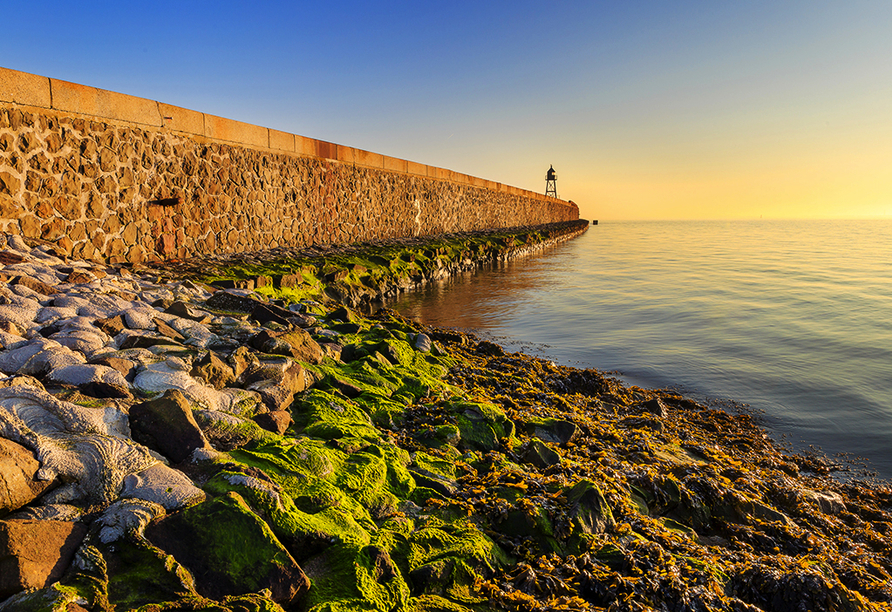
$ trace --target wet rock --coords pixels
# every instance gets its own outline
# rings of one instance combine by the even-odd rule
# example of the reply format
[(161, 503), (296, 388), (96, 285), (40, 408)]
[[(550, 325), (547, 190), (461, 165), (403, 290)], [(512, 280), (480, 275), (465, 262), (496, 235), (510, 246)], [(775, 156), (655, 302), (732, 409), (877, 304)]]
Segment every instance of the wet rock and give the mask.
[(262, 324), (273, 322), (283, 325), (288, 325), (291, 319), (296, 314), (288, 310), (271, 304), (263, 303), (257, 303), (250, 313), (251, 318)]
[(258, 300), (244, 292), (224, 291), (215, 292), (205, 303), (208, 308), (219, 311), (251, 313), (260, 302)]
[(589, 480), (582, 480), (566, 492), (566, 497), (570, 507), (570, 514), (574, 524), (584, 533), (589, 534), (600, 533), (612, 528), (615, 523), (613, 515), (605, 497), (597, 485)]
[(236, 379), (233, 369), (229, 366), (212, 351), (208, 351), (205, 355), (198, 360), (194, 362), (190, 374), (195, 378), (203, 381), (214, 388), (219, 389), (232, 385)]
[(179, 390), (169, 390), (160, 398), (132, 406), (129, 416), (132, 435), (135, 440), (161, 453), (175, 463), (180, 463), (189, 458), (196, 449), (211, 447), (193, 417), (191, 404)]
[(566, 445), (578, 437), (580, 431), (576, 424), (570, 421), (555, 419), (544, 419), (523, 423), (522, 426), (527, 433), (538, 438), (543, 441), (562, 445)]
[(660, 398), (654, 398), (639, 405), (639, 409), (647, 412), (661, 418), (666, 418), (668, 415), (668, 411), (666, 406)]
[(425, 353), (430, 353), (432, 346), (430, 337), (426, 334), (420, 333), (416, 335), (413, 344), (414, 348), (420, 352)]
[(479, 354), (490, 356), (498, 357), (506, 355), (504, 349), (500, 346), (494, 343), (487, 341), (481, 341), (477, 346), (477, 350)]
[(273, 600), (286, 605), (293, 602), (310, 588), (310, 582), (293, 558), (282, 545), (264, 521), (253, 512), (238, 494), (228, 494), (181, 511), (150, 524), (144, 532), (148, 540), (174, 557), (178, 562), (191, 571), (195, 579), (195, 588), (202, 596), (220, 600), (225, 596), (256, 592), (262, 589), (269, 589)]
[(9, 520), (0, 522), (0, 600), (27, 589), (41, 588), (60, 579), (71, 562), (78, 547), (86, 535), (88, 529), (80, 523), (57, 521)]
[(841, 495), (831, 491), (820, 492), (806, 489), (802, 491), (804, 498), (817, 505), (825, 514), (836, 515), (846, 511), (846, 506)]
[(540, 469), (544, 469), (561, 463), (561, 458), (559, 454), (540, 441), (535, 439), (528, 442), (520, 454), (520, 458), (522, 462), (532, 465)]
[(252, 418), (259, 426), (268, 431), (281, 435), (285, 433), (292, 422), (292, 418), (289, 412), (282, 410), (272, 410), (272, 411), (256, 415)]
[(10, 440), (0, 437), (0, 516), (17, 509), (31, 502), (52, 485), (51, 481), (40, 481), (35, 478), (41, 465), (35, 458), (31, 450)]

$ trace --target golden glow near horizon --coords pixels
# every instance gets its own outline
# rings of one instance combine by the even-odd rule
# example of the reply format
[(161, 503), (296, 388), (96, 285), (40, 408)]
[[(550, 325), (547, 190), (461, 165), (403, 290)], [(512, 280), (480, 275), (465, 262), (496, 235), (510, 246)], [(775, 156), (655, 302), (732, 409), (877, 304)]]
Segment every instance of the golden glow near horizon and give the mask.
[[(567, 1), (558, 3), (512, 2), (391, 3), (386, 11), (364, 2), (177, 3), (159, 0), (150, 9), (140, 4), (82, 5), (75, 11), (42, 11), (41, 28), (9, 28), (0, 42), (2, 66), (152, 99), (195, 110), (448, 169), (543, 193), (549, 164), (558, 172), (558, 196), (575, 201), (586, 219), (636, 219), (840, 217), (892, 217), (892, 2), (881, 0), (750, 2)], [(109, 36), (108, 22), (128, 23), (127, 36)]]

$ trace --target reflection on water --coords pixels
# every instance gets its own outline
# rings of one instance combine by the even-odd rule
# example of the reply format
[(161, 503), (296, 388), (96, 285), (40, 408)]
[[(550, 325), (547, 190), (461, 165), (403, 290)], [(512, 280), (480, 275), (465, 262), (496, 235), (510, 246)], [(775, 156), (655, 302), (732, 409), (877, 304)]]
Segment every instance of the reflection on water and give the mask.
[(598, 225), (577, 239), (550, 248), (544, 253), (464, 275), (401, 298), (394, 306), (405, 315), (435, 325), (476, 331), (498, 337), (509, 349), (544, 354), (560, 363), (620, 371), (629, 382), (651, 387), (678, 385), (698, 395), (738, 400), (765, 411), (766, 424), (777, 434), (789, 434), (792, 441), (820, 445), (829, 453), (847, 451), (870, 457), (873, 468), (892, 478), (892, 459), (887, 451), (892, 441), (892, 222), (756, 221), (752, 222), (629, 222)]

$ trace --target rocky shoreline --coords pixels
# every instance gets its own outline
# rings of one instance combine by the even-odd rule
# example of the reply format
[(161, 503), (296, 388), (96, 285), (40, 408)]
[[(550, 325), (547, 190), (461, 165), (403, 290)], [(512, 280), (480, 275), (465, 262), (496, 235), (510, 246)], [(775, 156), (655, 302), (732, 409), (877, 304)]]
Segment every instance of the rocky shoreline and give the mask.
[(884, 485), (834, 481), (821, 459), (786, 454), (748, 416), (713, 410), (669, 391), (630, 388), (596, 371), (557, 366), (454, 331), (429, 329), (385, 309), (363, 315), (375, 301), (472, 265), (521, 254), (584, 229), (567, 226), (298, 252), (278, 250), (232, 258), (181, 261), (137, 269), (59, 258), (50, 246), (7, 235), (0, 247), (0, 559), (0, 610), (274, 611), (397, 610), (452, 612), (467, 610), (892, 610), (892, 491)]

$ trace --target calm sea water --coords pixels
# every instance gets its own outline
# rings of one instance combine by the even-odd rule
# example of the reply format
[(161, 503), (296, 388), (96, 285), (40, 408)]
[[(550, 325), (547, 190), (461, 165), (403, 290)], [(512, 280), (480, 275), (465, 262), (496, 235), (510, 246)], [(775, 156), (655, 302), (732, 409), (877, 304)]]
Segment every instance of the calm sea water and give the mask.
[(493, 338), (511, 351), (522, 350), (567, 365), (617, 371), (625, 381), (652, 389), (676, 386), (694, 399), (741, 402), (763, 413), (763, 424), (777, 441), (785, 441), (800, 451), (813, 444), (829, 455), (844, 453), (869, 459), (869, 468), (885, 479), (892, 479), (892, 221), (758, 221), (613, 222), (591, 227), (585, 235), (525, 259), (464, 275), (402, 298), (393, 306), (405, 315), (430, 324), (473, 331)]

